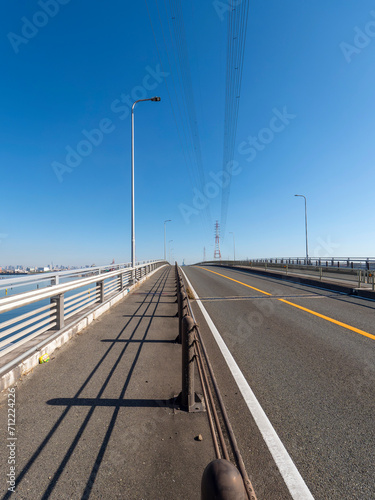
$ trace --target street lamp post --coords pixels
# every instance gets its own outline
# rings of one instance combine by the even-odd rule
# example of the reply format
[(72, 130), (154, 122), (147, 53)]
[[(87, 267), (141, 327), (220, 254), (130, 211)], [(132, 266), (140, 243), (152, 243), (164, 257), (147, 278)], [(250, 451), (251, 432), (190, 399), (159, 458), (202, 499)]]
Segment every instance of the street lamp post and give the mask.
[[(159, 96), (146, 99), (140, 99), (134, 102), (131, 109), (131, 243), (131, 259), (132, 267), (134, 270), (135, 264), (135, 222), (134, 199), (134, 108), (137, 103), (143, 101), (152, 101), (157, 102), (161, 100)], [(133, 270), (133, 280), (135, 275)]]
[(307, 221), (307, 204), (306, 197), (303, 195), (296, 194), (295, 196), (298, 197), (303, 197), (305, 201), (305, 224), (306, 242), (306, 265), (308, 265), (308, 258), (309, 260), (308, 253), (308, 240)]
[(166, 224), (167, 222), (171, 222), (171, 220), (165, 220), (164, 223), (164, 259), (166, 262)]
[(169, 263), (171, 260), (171, 250), (170, 243), (174, 241), (173, 240), (169, 240), (168, 244), (169, 250)]
[(236, 260), (235, 257), (235, 236), (234, 232), (230, 232), (229, 234), (233, 234), (233, 239), (234, 255), (234, 261)]

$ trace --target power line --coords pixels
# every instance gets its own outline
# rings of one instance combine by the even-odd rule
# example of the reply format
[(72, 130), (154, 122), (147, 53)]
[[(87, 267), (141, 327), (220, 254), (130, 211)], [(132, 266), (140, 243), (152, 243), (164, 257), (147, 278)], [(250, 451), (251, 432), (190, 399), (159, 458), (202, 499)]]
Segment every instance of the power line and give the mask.
[[(166, 80), (166, 85), (180, 142), (192, 186), (203, 192), (205, 185), (205, 179), (201, 153), (201, 148), (199, 132), (196, 115), (194, 97), (187, 44), (182, 8), (180, 0), (169, 1), (169, 13), (166, 0), (164, 0), (164, 6), (171, 43), (169, 49), (163, 24), (161, 11), (157, 0), (155, 0), (155, 4), (167, 61), (169, 67), (176, 105), (174, 107), (172, 96)], [(163, 70), (163, 64), (157, 36), (147, 0), (145, 1), (150, 23), (152, 30), (160, 64)], [(204, 226), (208, 232), (211, 223), (208, 208), (198, 211)]]
[[(245, 48), (249, 7), (249, 0), (244, 0), (238, 5), (234, 6), (233, 0), (231, 0), (227, 23), (227, 43), (226, 76), (225, 108), (224, 129), (223, 154), (223, 170), (225, 170), (228, 164), (233, 161), (236, 136), (238, 121), (239, 103), (240, 99)], [(225, 234), (225, 229), (228, 209), (231, 180), (230, 178), (227, 187), (222, 189), (221, 216), (221, 220), (222, 234)]]

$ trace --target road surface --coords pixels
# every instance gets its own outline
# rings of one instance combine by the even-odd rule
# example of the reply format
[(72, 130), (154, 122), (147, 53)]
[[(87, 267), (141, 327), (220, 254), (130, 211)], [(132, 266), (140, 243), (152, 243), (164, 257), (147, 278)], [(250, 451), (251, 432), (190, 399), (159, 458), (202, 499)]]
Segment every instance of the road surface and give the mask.
[[(215, 266), (183, 267), (183, 269), (269, 421), (301, 477), (302, 483), (315, 499), (375, 499), (375, 477), (374, 473), (375, 453), (375, 326), (374, 322), (375, 302), (301, 285), (253, 275), (247, 272)], [(301, 494), (287, 486), (289, 470), (284, 457), (280, 455), (278, 464), (271, 452), (221, 353), (205, 322), (201, 311), (194, 301), (194, 310), (212, 355), (213, 366), (227, 403), (229, 413), (245, 463), (259, 499), (303, 498)]]

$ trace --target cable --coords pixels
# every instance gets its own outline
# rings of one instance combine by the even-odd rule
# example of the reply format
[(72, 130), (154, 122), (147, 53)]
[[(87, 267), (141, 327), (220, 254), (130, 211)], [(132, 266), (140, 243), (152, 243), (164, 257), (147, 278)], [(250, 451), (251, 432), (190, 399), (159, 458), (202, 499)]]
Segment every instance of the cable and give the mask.
[[(247, 30), (247, 26), (249, 7), (249, 0), (243, 0), (240, 4), (234, 7), (233, 0), (231, 0), (230, 6), (232, 11), (228, 14), (227, 29), (227, 49), (226, 72), (225, 108), (224, 129), (223, 154), (223, 170), (225, 171), (227, 167), (234, 159), (234, 151), (238, 122), (239, 102), (241, 94), (241, 89), (245, 49)], [(222, 191), (221, 210), (221, 224), (223, 235), (225, 234), (225, 230), (229, 200), (231, 181), (230, 177), (228, 184)]]

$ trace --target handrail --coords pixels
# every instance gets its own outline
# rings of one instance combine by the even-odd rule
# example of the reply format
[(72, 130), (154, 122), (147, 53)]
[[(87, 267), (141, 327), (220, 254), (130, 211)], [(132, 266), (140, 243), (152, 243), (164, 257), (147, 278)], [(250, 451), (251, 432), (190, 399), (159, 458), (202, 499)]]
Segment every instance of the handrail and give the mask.
[[(101, 282), (107, 279), (120, 274), (129, 274), (133, 271), (132, 267), (127, 269), (112, 271), (105, 274), (97, 275), (87, 278), (80, 279), (67, 283), (52, 286), (45, 289), (40, 289), (11, 296), (2, 298), (0, 300), (0, 313), (1, 313), (39, 301), (77, 288), (88, 285), (95, 282)], [(140, 265), (135, 267), (135, 269), (139, 269), (144, 266)]]
[(304, 266), (310, 267), (314, 266), (330, 268), (363, 269), (375, 269), (375, 257), (309, 257), (307, 262), (305, 257), (273, 257), (271, 258), (261, 258), (237, 260), (220, 260), (202, 261), (196, 264), (218, 264), (226, 262), (230, 262), (238, 264), (248, 264), (250, 263), (254, 265), (259, 264), (284, 264)]
[[(119, 264), (111, 264), (103, 266), (98, 266), (87, 268), (88, 267), (62, 271), (44, 272), (37, 273), (30, 275), (19, 275), (15, 274), (10, 277), (2, 278), (2, 274), (0, 272), (0, 290), (11, 287), (26, 286), (24, 285), (38, 284), (43, 281), (54, 281), (57, 285), (60, 278), (65, 278), (88, 274), (92, 275), (94, 273), (100, 274), (101, 271), (117, 270), (124, 269), (131, 269), (131, 263), (121, 263)], [(154, 262), (158, 260), (149, 260), (147, 261), (137, 262), (135, 266), (140, 266)]]
[[(50, 299), (50, 305), (29, 311), (24, 315), (22, 310), (17, 318), (17, 315), (0, 323), (0, 358), (40, 334), (52, 329), (59, 330), (64, 327), (65, 320), (83, 310), (91, 308), (136, 282), (141, 278), (164, 263), (163, 259), (138, 265), (133, 268), (126, 267), (100, 274), (75, 280), (67, 283), (53, 285), (45, 288), (17, 294), (0, 299), (0, 321), (1, 314)], [(65, 294), (78, 289), (78, 293), (66, 297)], [(97, 286), (80, 291), (84, 287), (94, 284)], [(48, 313), (43, 311), (49, 309)]]

